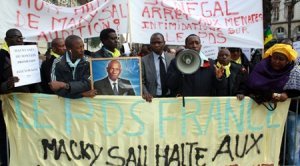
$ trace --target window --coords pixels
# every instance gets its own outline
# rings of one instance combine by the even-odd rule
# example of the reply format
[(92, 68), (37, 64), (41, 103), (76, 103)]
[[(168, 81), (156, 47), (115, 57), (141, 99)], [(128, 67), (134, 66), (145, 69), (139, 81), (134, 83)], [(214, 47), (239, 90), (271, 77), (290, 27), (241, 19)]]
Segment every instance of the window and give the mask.
[(273, 21), (278, 21), (279, 19), (279, 7), (277, 6), (275, 7), (274, 8), (274, 12)]
[(278, 27), (277, 29), (277, 33), (281, 34), (284, 33), (284, 28), (282, 27)]
[(279, 27), (276, 29), (276, 33), (277, 39), (280, 39), (285, 38), (285, 29), (283, 27)]

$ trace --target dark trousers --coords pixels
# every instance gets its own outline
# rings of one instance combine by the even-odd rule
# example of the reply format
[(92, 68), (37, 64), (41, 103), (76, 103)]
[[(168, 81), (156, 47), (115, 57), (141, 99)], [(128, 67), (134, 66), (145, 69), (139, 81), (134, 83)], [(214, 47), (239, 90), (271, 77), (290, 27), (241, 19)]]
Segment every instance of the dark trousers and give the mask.
[(7, 145), (6, 132), (6, 128), (4, 119), (2, 109), (2, 102), (0, 99), (0, 166), (7, 166)]

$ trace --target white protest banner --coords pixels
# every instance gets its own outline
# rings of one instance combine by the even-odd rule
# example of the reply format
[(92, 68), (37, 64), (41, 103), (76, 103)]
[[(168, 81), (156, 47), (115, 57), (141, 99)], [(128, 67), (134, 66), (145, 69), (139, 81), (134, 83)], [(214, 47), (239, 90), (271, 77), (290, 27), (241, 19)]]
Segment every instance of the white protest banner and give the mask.
[(102, 29), (109, 28), (109, 27), (115, 29), (119, 33), (127, 33), (127, 20), (128, 16), (127, 5), (127, 1), (125, 0), (120, 1), (116, 0), (94, 0), (82, 6), (69, 8), (54, 5), (41, 0), (13, 0), (9, 1), (5, 0), (0, 0), (0, 6), (2, 6), (0, 18), (1, 22), (0, 31), (0, 38), (4, 39), (5, 33), (8, 29), (13, 28), (19, 29), (27, 40), (36, 41), (45, 41), (50, 42), (55, 38), (65, 38), (70, 35), (77, 35), (83, 38), (98, 37)]
[(217, 59), (218, 54), (219, 50), (219, 48), (215, 46), (202, 46), (201, 50), (205, 56), (209, 58), (214, 60)]
[(41, 82), (40, 72), (39, 61), (38, 49), (36, 45), (22, 45), (18, 46), (13, 46), (9, 47), (10, 53), (11, 63), (13, 75), (14, 76), (19, 78), (19, 81), (15, 83), (15, 87), (17, 87), (34, 83)]
[(163, 34), (167, 43), (168, 44), (183, 45), (186, 37), (190, 34), (196, 34), (200, 36), (203, 45), (211, 45), (227, 47), (232, 46), (246, 48), (263, 48), (263, 26), (262, 1), (260, 0), (243, 1), (239, 0), (140, 0), (136, 1), (128, 1), (129, 5), (130, 13), (130, 30), (132, 37), (132, 42), (141, 43), (149, 42), (151, 34), (158, 32)]

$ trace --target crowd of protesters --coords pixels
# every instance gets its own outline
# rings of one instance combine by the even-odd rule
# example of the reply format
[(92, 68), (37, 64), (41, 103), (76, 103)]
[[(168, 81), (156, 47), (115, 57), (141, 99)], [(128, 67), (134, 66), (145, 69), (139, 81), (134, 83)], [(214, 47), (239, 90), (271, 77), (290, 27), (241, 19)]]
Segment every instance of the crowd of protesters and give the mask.
[[(141, 50), (138, 54), (141, 58), (142, 72), (142, 96), (147, 102), (151, 102), (153, 98), (182, 96), (183, 92), (185, 96), (236, 96), (240, 101), (246, 96), (250, 96), (259, 104), (267, 102), (271, 103), (282, 102), (291, 97), (299, 96), (300, 88), (300, 70), (296, 61), (297, 57), (297, 53), (287, 41), (271, 46), (262, 56), (260, 53), (248, 60), (241, 48), (230, 47), (220, 49), (216, 60), (208, 59), (201, 51), (201, 38), (194, 34), (187, 36), (185, 41), (185, 45), (177, 48), (177, 50), (167, 47), (164, 37), (161, 33), (154, 33), (146, 44), (142, 45)], [(6, 33), (5, 42), (0, 51), (0, 94), (5, 94), (15, 92), (56, 94), (63, 97), (72, 98), (93, 97), (102, 93), (96, 89), (91, 89), (90, 70), (90, 65), (85, 53), (83, 41), (79, 36), (71, 35), (65, 39), (57, 38), (52, 41), (51, 46), (45, 54), (46, 59), (41, 66), (41, 83), (16, 87), (13, 85), (20, 80), (12, 74), (12, 69), (10, 59), (9, 46), (23, 45), (23, 34), (17, 29), (9, 29)], [(118, 39), (115, 29), (108, 28), (101, 31), (100, 35), (100, 39), (103, 45), (101, 49), (89, 55), (90, 58), (116, 58), (124, 56), (118, 48)], [(178, 53), (185, 49), (190, 49), (195, 51), (199, 54), (201, 62), (198, 69), (195, 73), (183, 75), (176, 64), (176, 57)], [(7, 165), (5, 123), (3, 119), (2, 111), (0, 111), (1, 115), (0, 134), (0, 149), (1, 153), (0, 164)], [(113, 72), (110, 65), (107, 72)], [(110, 82), (118, 80), (109, 78)]]

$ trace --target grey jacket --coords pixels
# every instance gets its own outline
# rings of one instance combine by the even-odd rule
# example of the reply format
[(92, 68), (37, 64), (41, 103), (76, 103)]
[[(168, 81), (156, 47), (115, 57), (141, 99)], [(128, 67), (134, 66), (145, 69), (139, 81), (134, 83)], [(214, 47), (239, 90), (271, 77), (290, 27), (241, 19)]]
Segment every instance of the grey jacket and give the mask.
[[(150, 94), (155, 97), (156, 96), (157, 86), (157, 79), (155, 65), (153, 52), (151, 52), (151, 53), (143, 57), (142, 58), (142, 82), (143, 94)], [(166, 64), (167, 65), (166, 67), (167, 69), (169, 65), (174, 56), (171, 55), (165, 52), (164, 52)]]

